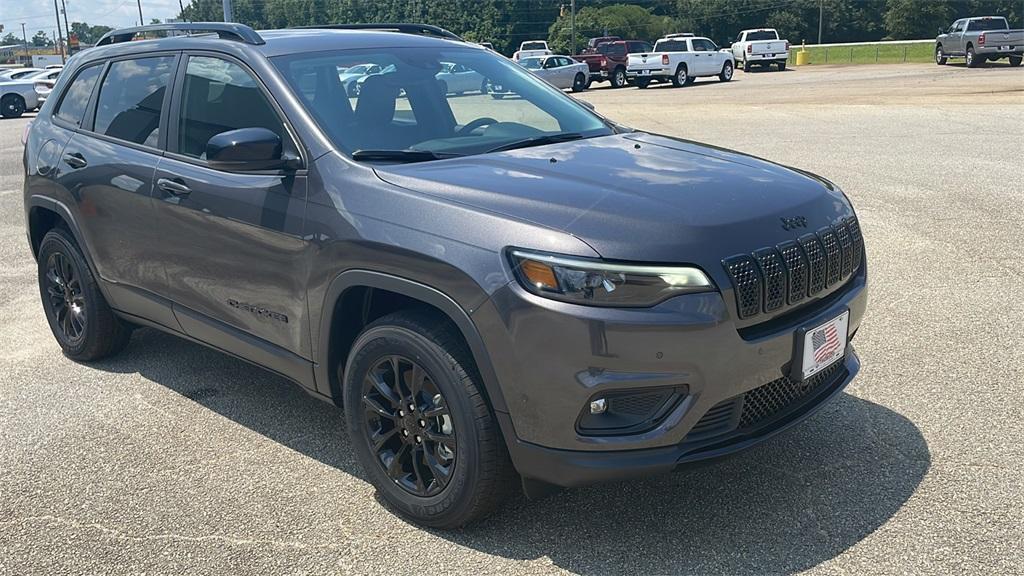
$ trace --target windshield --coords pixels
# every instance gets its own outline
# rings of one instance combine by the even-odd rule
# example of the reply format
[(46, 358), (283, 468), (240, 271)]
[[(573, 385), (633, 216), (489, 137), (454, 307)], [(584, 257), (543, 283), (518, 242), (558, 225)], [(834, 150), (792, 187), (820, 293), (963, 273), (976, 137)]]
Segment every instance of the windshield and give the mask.
[(521, 50), (546, 50), (547, 48), (546, 44), (542, 42), (526, 42), (521, 45)]
[(987, 19), (975, 20), (970, 21), (968, 25), (968, 31), (981, 31), (1004, 30), (1008, 28), (1008, 25), (1005, 19), (1001, 18), (985, 18)]
[(747, 33), (747, 40), (750, 41), (777, 40), (778, 38), (777, 32), (773, 31), (755, 31)]
[[(292, 54), (271, 59), (320, 126), (340, 150), (350, 155), (358, 151), (414, 151), (422, 154), (405, 154), (403, 161), (428, 159), (426, 152), (441, 155), (479, 154), (526, 140), (541, 142), (559, 136), (592, 137), (613, 133), (607, 123), (576, 101), (504, 57), (479, 49), (441, 46), (433, 47), (343, 50)], [(339, 77), (337, 70), (372, 62), (382, 73)], [(443, 74), (445, 64), (459, 67), (459, 75)], [(358, 154), (364, 158), (382, 159), (386, 154)]]
[(530, 70), (537, 70), (543, 68), (543, 64), (544, 60), (540, 58), (526, 58), (519, 61), (520, 65)]

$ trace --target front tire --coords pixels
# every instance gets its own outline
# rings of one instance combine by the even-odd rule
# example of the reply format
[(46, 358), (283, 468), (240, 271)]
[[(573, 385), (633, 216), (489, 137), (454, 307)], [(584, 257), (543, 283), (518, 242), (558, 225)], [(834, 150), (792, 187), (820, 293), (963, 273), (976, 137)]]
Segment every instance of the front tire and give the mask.
[(720, 82), (728, 82), (732, 79), (734, 71), (732, 62), (726, 61), (723, 65), (723, 67), (719, 75)]
[(966, 53), (966, 64), (968, 68), (976, 68), (981, 64), (981, 60), (975, 53), (973, 46), (968, 46)]
[(52, 332), (63, 352), (70, 359), (83, 362), (97, 360), (120, 352), (128, 343), (132, 331), (130, 326), (115, 316), (99, 289), (98, 285), (78, 246), (69, 232), (57, 227), (46, 234), (40, 244), (37, 258), (38, 264), (38, 281), (45, 315)]
[(357, 338), (346, 363), (343, 394), (347, 425), (358, 458), (379, 495), (400, 513), (421, 524), (437, 528), (456, 528), (489, 515), (513, 493), (516, 478), (496, 421), (482, 393), (482, 383), (468, 349), (453, 325), (438, 315), (417, 311), (400, 311), (371, 323)]
[(946, 65), (948, 60), (944, 53), (941, 45), (937, 45), (935, 52), (935, 61), (937, 65)]
[(26, 110), (26, 104), (24, 100), (20, 95), (14, 94), (9, 94), (0, 99), (0, 115), (6, 118), (17, 118), (23, 115)]
[(574, 92), (581, 92), (586, 90), (587, 85), (587, 81), (585, 75), (581, 73), (577, 73), (574, 80), (571, 90)]

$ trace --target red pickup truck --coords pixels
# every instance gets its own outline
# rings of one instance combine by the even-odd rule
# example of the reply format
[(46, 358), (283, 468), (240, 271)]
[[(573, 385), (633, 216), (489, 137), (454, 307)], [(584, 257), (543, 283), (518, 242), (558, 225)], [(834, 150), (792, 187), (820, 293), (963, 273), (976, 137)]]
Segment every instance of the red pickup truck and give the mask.
[(593, 50), (587, 50), (583, 54), (572, 56), (576, 61), (587, 63), (590, 73), (588, 81), (588, 88), (591, 83), (609, 81), (614, 89), (627, 85), (626, 69), (629, 53), (643, 53), (652, 51), (652, 45), (648, 42), (636, 40), (617, 40), (598, 44)]

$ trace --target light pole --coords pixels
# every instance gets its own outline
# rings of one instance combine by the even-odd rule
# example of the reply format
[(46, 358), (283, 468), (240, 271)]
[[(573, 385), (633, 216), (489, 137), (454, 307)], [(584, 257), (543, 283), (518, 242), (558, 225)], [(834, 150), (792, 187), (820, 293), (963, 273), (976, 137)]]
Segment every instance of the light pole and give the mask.
[(62, 59), (62, 63), (66, 63), (66, 57), (64, 51), (63, 44), (63, 39), (61, 33), (60, 13), (57, 0), (54, 0), (54, 5), (57, 28), (56, 30), (57, 36), (56, 40), (58, 49)]
[(23, 33), (23, 37), (24, 47), (25, 51), (26, 65), (29, 65), (31, 61), (31, 58), (28, 46), (27, 36), (26, 32), (25, 23), (21, 23)]
[(571, 47), (570, 54), (575, 54), (577, 50), (576, 41), (576, 32), (575, 9), (575, 0), (571, 0), (570, 6), (571, 16)]
[(145, 24), (143, 17), (143, 15), (141, 5), (141, 0), (137, 0), (137, 4), (139, 15), (139, 22), (140, 26), (144, 26)]
[(224, 22), (233, 22), (233, 17), (231, 0), (222, 0), (223, 10), (223, 18)]
[(65, 35), (67, 38), (67, 50), (70, 54), (70, 36), (71, 34), (69, 26), (67, 17), (65, 0), (61, 0), (61, 10), (64, 16), (64, 23)]
[(823, 4), (824, 0), (819, 0), (819, 25), (818, 44), (820, 45), (822, 42), (823, 20)]

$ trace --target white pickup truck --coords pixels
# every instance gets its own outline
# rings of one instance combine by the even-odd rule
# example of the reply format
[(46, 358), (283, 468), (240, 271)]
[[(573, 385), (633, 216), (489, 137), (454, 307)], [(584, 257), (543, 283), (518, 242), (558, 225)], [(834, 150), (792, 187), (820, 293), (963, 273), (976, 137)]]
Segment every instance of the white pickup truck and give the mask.
[(714, 42), (704, 37), (696, 37), (691, 34), (671, 34), (657, 41), (652, 52), (647, 53), (629, 54), (626, 74), (628, 79), (640, 88), (647, 88), (652, 81), (670, 81), (677, 87), (692, 83), (696, 77), (717, 76), (724, 83), (732, 79), (735, 65), (733, 55), (726, 50), (720, 50)]
[(736, 62), (740, 63), (745, 72), (749, 72), (752, 65), (762, 65), (768, 67), (773, 63), (777, 65), (780, 71), (785, 70), (789, 55), (790, 44), (788, 40), (780, 39), (778, 33), (775, 29), (753, 29), (741, 31), (731, 46), (731, 50)]
[(520, 47), (513, 55), (512, 59), (517, 62), (525, 58), (545, 56), (553, 54), (546, 41), (526, 41), (521, 43)]

